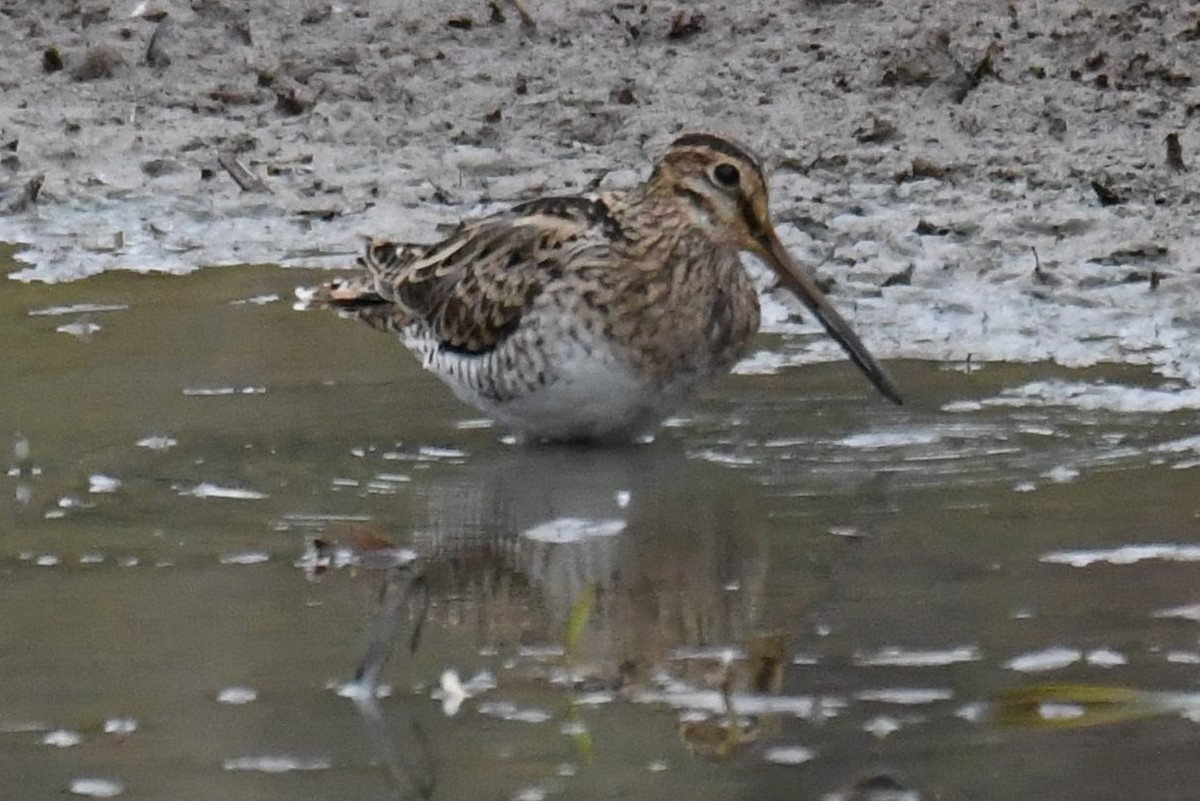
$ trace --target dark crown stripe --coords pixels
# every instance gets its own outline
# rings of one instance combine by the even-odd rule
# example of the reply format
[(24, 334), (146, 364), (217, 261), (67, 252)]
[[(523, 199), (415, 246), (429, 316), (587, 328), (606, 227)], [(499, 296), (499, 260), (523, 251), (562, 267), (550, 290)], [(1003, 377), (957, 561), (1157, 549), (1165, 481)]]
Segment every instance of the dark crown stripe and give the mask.
[(760, 160), (749, 150), (728, 139), (713, 134), (703, 133), (688, 133), (676, 139), (671, 145), (671, 149), (692, 147), (708, 149), (750, 165), (761, 181), (764, 177)]

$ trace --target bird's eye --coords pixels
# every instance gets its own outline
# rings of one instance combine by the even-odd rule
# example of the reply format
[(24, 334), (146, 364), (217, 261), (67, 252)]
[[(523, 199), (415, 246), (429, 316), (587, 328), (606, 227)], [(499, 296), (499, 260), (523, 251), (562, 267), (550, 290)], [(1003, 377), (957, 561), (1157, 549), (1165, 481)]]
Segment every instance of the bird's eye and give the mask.
[(713, 169), (712, 176), (715, 182), (722, 187), (732, 189), (738, 186), (740, 179), (740, 172), (734, 165), (727, 163), (721, 163)]

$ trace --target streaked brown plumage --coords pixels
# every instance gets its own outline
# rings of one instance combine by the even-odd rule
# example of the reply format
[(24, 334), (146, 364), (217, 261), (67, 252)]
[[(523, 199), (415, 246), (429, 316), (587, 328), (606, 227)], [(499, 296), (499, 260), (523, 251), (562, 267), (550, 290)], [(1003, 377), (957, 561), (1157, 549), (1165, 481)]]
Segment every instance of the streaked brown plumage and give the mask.
[(375, 327), (394, 332), (462, 398), (525, 437), (537, 440), (624, 440), (649, 432), (704, 382), (727, 371), (744, 352), (759, 323), (758, 296), (737, 255), (744, 250), (761, 258), (810, 309), (884, 395), (900, 403), (895, 385), (776, 237), (768, 215), (766, 179), (759, 161), (748, 149), (724, 137), (695, 132), (678, 138), (657, 162), (648, 182), (630, 191), (539, 199), (464, 225), (444, 241), (429, 247), (408, 247), (377, 240), (368, 245), (363, 258), (368, 274), (297, 292), (308, 307), (330, 306), (347, 311)]

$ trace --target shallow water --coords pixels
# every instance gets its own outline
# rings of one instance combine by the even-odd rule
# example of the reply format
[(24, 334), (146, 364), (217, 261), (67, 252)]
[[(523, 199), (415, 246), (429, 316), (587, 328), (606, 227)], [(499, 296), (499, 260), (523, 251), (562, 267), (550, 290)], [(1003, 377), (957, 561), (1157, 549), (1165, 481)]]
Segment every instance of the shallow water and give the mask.
[[(9, 283), (0, 290), (0, 432), (13, 446), (0, 504), (0, 629), (5, 681), (0, 684), (0, 785), (6, 798), (61, 798), (64, 791), (163, 798), (395, 798), (423, 786), (436, 798), (870, 798), (869, 786), (905, 798), (1190, 798), (1199, 773), (1194, 713), (1052, 731), (996, 726), (989, 713), (996, 692), (1047, 681), (1186, 691), (1197, 685), (1200, 557), (1199, 443), (1195, 410), (1148, 372), (1121, 366), (1073, 372), (1050, 366), (899, 363), (893, 369), (912, 402), (892, 409), (845, 363), (735, 375), (716, 386), (648, 446), (608, 451), (515, 447), (458, 403), (388, 338), (328, 315), (292, 311), (289, 292), (313, 273), (256, 267), (211, 269), (178, 278), (114, 273), (59, 286)], [(397, 635), (377, 716), (340, 695), (373, 638)], [(721, 718), (720, 681), (737, 678), (732, 704), (748, 732), (721, 757), (703, 754), (703, 719)], [(764, 634), (783, 643), (782, 684), (755, 695), (741, 685)], [(439, 696), (440, 676), (451, 667), (474, 689), (451, 716)], [(430, 603), (416, 651), (407, 646), (422, 608), (416, 576)], [(763, 337), (764, 350), (795, 347), (796, 340)]]

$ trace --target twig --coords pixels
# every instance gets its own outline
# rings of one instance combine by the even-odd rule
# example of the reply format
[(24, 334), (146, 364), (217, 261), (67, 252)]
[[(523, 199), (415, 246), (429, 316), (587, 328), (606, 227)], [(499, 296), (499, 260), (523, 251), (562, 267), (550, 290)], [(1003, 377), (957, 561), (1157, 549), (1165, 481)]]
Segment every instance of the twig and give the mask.
[(524, 4), (523, 0), (508, 0), (509, 4), (515, 9), (521, 18), (523, 26), (531, 30), (536, 30), (536, 21)]
[(270, 192), (269, 188), (263, 180), (252, 173), (245, 166), (240, 163), (232, 153), (226, 152), (218, 152), (218, 162), (224, 168), (244, 192)]

